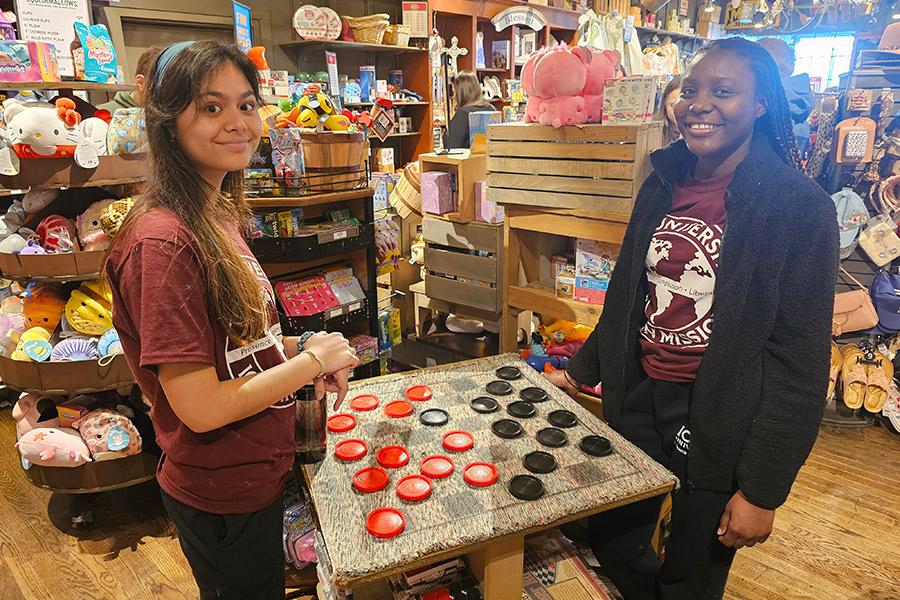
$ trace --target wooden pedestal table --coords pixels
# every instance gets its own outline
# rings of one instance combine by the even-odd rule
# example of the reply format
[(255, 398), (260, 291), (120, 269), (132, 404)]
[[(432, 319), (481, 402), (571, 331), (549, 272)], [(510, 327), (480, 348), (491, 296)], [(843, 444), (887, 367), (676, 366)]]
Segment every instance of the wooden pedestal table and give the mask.
[[(676, 478), (513, 355), (503, 355), (373, 379), (353, 385), (343, 412), (352, 414), (354, 426), (346, 432), (329, 433), (325, 461), (304, 468), (328, 554), (322, 558), (338, 587), (353, 590), (355, 598), (385, 598), (383, 579), (457, 556), (466, 556), (470, 567), (482, 585), (485, 600), (520, 600), (522, 592), (524, 539), (527, 535), (671, 491)], [(396, 485), (404, 477), (419, 473), (422, 460), (433, 455), (449, 456), (456, 468), (447, 478), (431, 480), (432, 494), (420, 502), (408, 502), (397, 497)], [(547, 475), (534, 475), (543, 483), (544, 494), (532, 502), (515, 498), (507, 487), (513, 477), (530, 474), (523, 465), (524, 455), (539, 450), (553, 454), (558, 467)], [(355, 472), (378, 465), (376, 455), (386, 446), (402, 446), (410, 456), (407, 465), (385, 469), (390, 479), (386, 487), (373, 493), (360, 493), (351, 485)], [(498, 437), (490, 428), (496, 420), (511, 418), (505, 408), (527, 388), (538, 388), (534, 416), (517, 419), (523, 430), (519, 438), (509, 439)], [(496, 370), (503, 366), (516, 366), (523, 377), (509, 382), (510, 394), (493, 396), (500, 408), (493, 414), (478, 413), (469, 405), (474, 398), (490, 395), (486, 386), (497, 379)], [(401, 510), (405, 520), (404, 531), (389, 539), (374, 538), (366, 529), (366, 516), (380, 507)], [(575, 426), (565, 429), (567, 443), (560, 447), (546, 447), (539, 442), (537, 432), (550, 426), (549, 415), (558, 409), (572, 412)], [(408, 417), (387, 417), (384, 406), (405, 397), (409, 387), (427, 385), (433, 394), (429, 401), (412, 401), (413, 411)], [(466, 466), (476, 462), (488, 462), (497, 468), (499, 480), (486, 487), (472, 487), (463, 479)], [(353, 462), (342, 462), (335, 457), (336, 444), (350, 439), (363, 440), (368, 453)], [(600, 457), (589, 455), (579, 448), (582, 438), (595, 434), (610, 440), (613, 453)], [(475, 444), (469, 451), (453, 452), (442, 447), (442, 438), (451, 431), (469, 432)], [(419, 415), (430, 408), (446, 411), (449, 422), (438, 427), (420, 424)], [(357, 411), (349, 407), (354, 396), (371, 393), (381, 402), (375, 410)]]

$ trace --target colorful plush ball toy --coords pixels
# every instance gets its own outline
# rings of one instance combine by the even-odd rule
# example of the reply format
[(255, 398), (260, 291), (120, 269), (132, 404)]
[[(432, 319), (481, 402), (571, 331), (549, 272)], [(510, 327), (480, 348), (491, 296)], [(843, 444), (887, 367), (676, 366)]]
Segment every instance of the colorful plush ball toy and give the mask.
[(23, 459), (29, 463), (49, 467), (76, 467), (91, 461), (90, 452), (87, 446), (77, 431), (67, 428), (43, 427), (30, 430), (15, 444)]
[(73, 427), (79, 431), (90, 452), (92, 459), (99, 461), (120, 458), (136, 454), (141, 451), (142, 438), (130, 419), (118, 412), (107, 409), (98, 409), (90, 412), (73, 423)]
[(36, 231), (42, 247), (48, 251), (55, 252), (69, 252), (79, 250), (77, 234), (77, 229), (71, 219), (58, 215), (50, 215), (42, 220), (39, 224)]
[(50, 362), (65, 362), (94, 360), (99, 357), (97, 341), (93, 338), (73, 337), (60, 341), (52, 350), (50, 356)]
[(103, 209), (99, 217), (100, 225), (105, 233), (111, 238), (115, 237), (128, 214), (135, 204), (136, 200), (133, 196), (123, 199), (114, 201)]
[(119, 335), (115, 328), (111, 328), (103, 334), (98, 341), (97, 350), (101, 357), (113, 356), (124, 352)]
[(21, 439), (26, 433), (38, 427), (49, 428), (59, 428), (59, 421), (57, 407), (52, 399), (29, 393), (22, 393), (12, 411), (12, 415), (16, 422), (17, 439)]
[(100, 336), (112, 327), (111, 307), (112, 303), (112, 294), (110, 289), (102, 280), (84, 282), (79, 288), (73, 291), (65, 307), (66, 320), (72, 328), (81, 333), (93, 336)]
[(51, 333), (42, 327), (32, 327), (21, 334), (20, 338), (15, 350), (10, 357), (14, 360), (25, 362), (43, 362), (49, 360), (53, 347), (50, 341)]
[(41, 326), (49, 332), (55, 331), (60, 322), (65, 305), (65, 300), (57, 289), (47, 285), (39, 285), (31, 287), (26, 293), (23, 306), (23, 313), (30, 327)]
[(114, 200), (108, 199), (98, 201), (90, 205), (83, 214), (79, 215), (76, 219), (76, 224), (79, 241), (83, 250), (88, 251), (99, 251), (106, 250), (109, 246), (111, 242), (110, 238), (104, 231), (101, 225), (100, 219), (103, 212)]

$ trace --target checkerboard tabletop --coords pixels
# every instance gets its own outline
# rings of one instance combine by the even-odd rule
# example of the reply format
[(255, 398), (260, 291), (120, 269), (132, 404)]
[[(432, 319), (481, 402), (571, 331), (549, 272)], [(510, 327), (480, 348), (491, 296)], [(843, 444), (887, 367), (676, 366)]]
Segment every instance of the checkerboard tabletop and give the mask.
[[(407, 565), (435, 553), (476, 544), (504, 535), (548, 527), (573, 515), (601, 511), (609, 505), (665, 491), (660, 489), (674, 484), (676, 478), (512, 354), (370, 380), (353, 387), (340, 412), (356, 417), (356, 427), (346, 432), (328, 434), (326, 457), (322, 463), (306, 467), (315, 505), (336, 581), (349, 581)], [(405, 476), (419, 474), (422, 460), (435, 454), (451, 458), (456, 469), (448, 478), (431, 480), (432, 494), (423, 501), (409, 502), (398, 497), (395, 486)], [(390, 479), (383, 491), (362, 493), (353, 487), (353, 475), (365, 467), (378, 466), (376, 455), (381, 448), (397, 445), (407, 449), (411, 459), (404, 467), (386, 470)], [(367, 532), (366, 515), (379, 508), (395, 508), (404, 515), (405, 527), (401, 534), (382, 540)], [(547, 415), (560, 408), (573, 412), (579, 423), (563, 430), (569, 439), (564, 446), (550, 449), (536, 439), (537, 431), (550, 426)], [(406, 389), (423, 383), (432, 390), (431, 400), (413, 403), (414, 414), (399, 419), (385, 416), (385, 404), (406, 398)], [(516, 419), (505, 410), (511, 402), (520, 400), (519, 392), (526, 387), (537, 387), (547, 391), (548, 401), (534, 403), (535, 416)], [(509, 480), (518, 475), (532, 475), (543, 482), (545, 493), (536, 501), (518, 500), (508, 489)], [(466, 465), (484, 461), (497, 467), (499, 481), (487, 487), (472, 487), (463, 478)], [(487, 383), (498, 380), (496, 370), (503, 366), (517, 366), (523, 377), (511, 382), (513, 393), (499, 396), (486, 392)], [(539, 450), (554, 455), (558, 467), (549, 474), (531, 474), (522, 463), (524, 455)], [(334, 457), (335, 444), (348, 439), (363, 439), (369, 450), (362, 458), (348, 463)], [(578, 444), (587, 435), (600, 435), (612, 442), (613, 452), (604, 458), (587, 455)], [(459, 430), (472, 434), (475, 446), (466, 452), (453, 452), (442, 447), (442, 435)], [(525, 433), (516, 439), (502, 439), (492, 431), (491, 424), (500, 419), (519, 421)], [(447, 412), (450, 420), (443, 426), (426, 426), (418, 419), (422, 411), (437, 407)], [(351, 410), (350, 399), (367, 393), (378, 397), (380, 405), (372, 411)], [(491, 396), (501, 405), (495, 413), (479, 414), (470, 405), (473, 398)]]

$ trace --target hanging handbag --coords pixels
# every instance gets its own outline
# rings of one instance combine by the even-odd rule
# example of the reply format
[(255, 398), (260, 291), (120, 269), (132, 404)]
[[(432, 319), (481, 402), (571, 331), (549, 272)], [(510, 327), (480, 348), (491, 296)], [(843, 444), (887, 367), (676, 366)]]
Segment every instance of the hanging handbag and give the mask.
[(878, 317), (877, 332), (883, 335), (890, 335), (900, 331), (900, 275), (891, 275), (880, 269), (876, 274), (870, 290), (870, 294)]
[(868, 289), (842, 267), (840, 271), (861, 289), (838, 293), (835, 296), (832, 326), (832, 336), (839, 336), (845, 333), (868, 330), (878, 325), (879, 319), (871, 298)]

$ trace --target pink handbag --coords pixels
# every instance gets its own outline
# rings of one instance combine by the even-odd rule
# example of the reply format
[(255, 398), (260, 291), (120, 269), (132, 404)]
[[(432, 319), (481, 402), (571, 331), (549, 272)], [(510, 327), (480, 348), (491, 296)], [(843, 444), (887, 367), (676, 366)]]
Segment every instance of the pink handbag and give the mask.
[(847, 333), (871, 329), (878, 324), (879, 319), (867, 288), (842, 267), (839, 270), (861, 289), (835, 294), (832, 325), (832, 336), (838, 336)]

